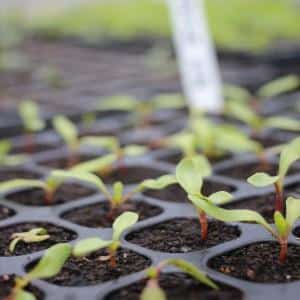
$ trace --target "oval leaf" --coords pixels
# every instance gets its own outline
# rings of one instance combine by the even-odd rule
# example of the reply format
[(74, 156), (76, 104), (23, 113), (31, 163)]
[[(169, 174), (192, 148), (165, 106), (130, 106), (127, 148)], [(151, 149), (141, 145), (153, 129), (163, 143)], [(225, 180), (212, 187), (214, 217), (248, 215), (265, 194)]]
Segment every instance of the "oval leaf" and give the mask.
[(63, 116), (56, 116), (53, 120), (53, 126), (57, 132), (68, 146), (72, 148), (76, 146), (78, 141), (78, 134), (76, 126), (67, 118)]
[(36, 300), (36, 298), (32, 293), (22, 290), (18, 290), (14, 298), (12, 299), (17, 300)]
[(80, 144), (82, 145), (86, 145), (94, 147), (104, 148), (109, 150), (110, 151), (117, 151), (119, 148), (119, 143), (117, 139), (118, 138), (106, 136), (104, 137), (92, 136), (88, 136), (80, 139)]
[(277, 230), (280, 236), (287, 237), (288, 234), (290, 229), (289, 230), (290, 226), (289, 225), (282, 215), (279, 211), (276, 211), (274, 214), (274, 222)]
[(139, 103), (138, 100), (130, 96), (122, 95), (119, 95), (115, 96), (107, 98), (98, 105), (98, 110), (126, 110), (130, 111), (135, 109)]
[(55, 245), (51, 247), (46, 251), (44, 255), (39, 261), (35, 267), (27, 275), (32, 279), (44, 279), (49, 278), (55, 276), (60, 272), (68, 258), (71, 256), (72, 246), (66, 243), (61, 243)]
[(250, 184), (257, 187), (263, 187), (268, 186), (277, 182), (279, 178), (279, 176), (270, 176), (269, 174), (261, 172), (258, 172), (248, 178), (247, 181)]
[(145, 180), (140, 184), (141, 188), (155, 189), (156, 190), (163, 189), (168, 186), (173, 184), (177, 183), (177, 180), (175, 176), (170, 174), (166, 175), (164, 175), (159, 177), (156, 179), (147, 179)]
[(294, 197), (288, 197), (288, 199), (286, 201), (286, 220), (290, 226), (291, 227), (293, 227), (294, 223), (299, 219), (300, 215), (300, 199), (298, 199)]
[(274, 128), (292, 131), (300, 131), (300, 121), (286, 117), (270, 117), (272, 118), (268, 118), (264, 123), (265, 126), (270, 128)]
[(27, 130), (31, 132), (43, 130), (45, 126), (45, 122), (39, 117), (39, 110), (37, 104), (32, 101), (22, 101), (19, 107), (19, 114), (23, 122), (24, 126)]
[(79, 241), (74, 247), (72, 252), (75, 257), (87, 256), (88, 255), (94, 252), (107, 247), (111, 245), (112, 243), (112, 241), (106, 241), (96, 237), (95, 238), (91, 238)]
[(231, 194), (225, 191), (221, 191), (214, 193), (209, 196), (208, 199), (213, 203), (216, 205), (222, 205), (227, 203), (231, 201), (233, 197)]
[(143, 300), (167, 300), (166, 296), (163, 290), (158, 285), (156, 280), (149, 280), (146, 286), (142, 292), (140, 299)]
[(124, 231), (132, 226), (137, 222), (139, 217), (138, 214), (131, 212), (124, 212), (114, 221), (113, 226), (113, 240), (115, 241), (119, 241), (120, 237)]
[(11, 191), (15, 189), (32, 188), (40, 188), (44, 189), (46, 188), (46, 184), (42, 181), (38, 180), (22, 179), (13, 179), (15, 180), (11, 180), (1, 183), (0, 186), (0, 193), (5, 193)]

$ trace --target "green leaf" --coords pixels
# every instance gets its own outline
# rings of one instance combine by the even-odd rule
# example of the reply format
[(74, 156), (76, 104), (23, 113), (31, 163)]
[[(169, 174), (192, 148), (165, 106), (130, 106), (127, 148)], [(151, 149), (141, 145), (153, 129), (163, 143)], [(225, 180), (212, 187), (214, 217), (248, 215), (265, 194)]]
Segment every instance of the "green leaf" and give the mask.
[(223, 93), (226, 99), (232, 100), (235, 101), (248, 102), (248, 101), (252, 96), (248, 91), (248, 90), (239, 86), (232, 85), (228, 84), (224, 84), (223, 89)]
[(294, 223), (299, 219), (300, 215), (300, 199), (298, 199), (294, 197), (288, 197), (288, 199), (286, 201), (286, 220), (290, 226), (291, 227), (293, 227)]
[(183, 152), (185, 156), (192, 156), (196, 154), (197, 152), (197, 147), (196, 138), (194, 134), (190, 132), (183, 131), (183, 132), (178, 133), (166, 138), (165, 142), (168, 147), (177, 148), (178, 148)]
[(108, 98), (104, 99), (98, 106), (97, 109), (100, 110), (126, 110), (131, 111), (135, 109), (139, 103), (140, 102), (136, 99), (130, 96), (122, 95), (118, 95)]
[(113, 241), (119, 241), (120, 237), (124, 231), (133, 226), (137, 222), (139, 217), (138, 214), (131, 212), (124, 212), (114, 221), (113, 226)]
[(11, 147), (11, 142), (7, 140), (4, 140), (0, 141), (0, 161), (10, 152), (12, 145)]
[(271, 185), (277, 182), (279, 178), (279, 176), (271, 176), (268, 174), (263, 172), (259, 172), (254, 174), (247, 179), (247, 182), (252, 185), (258, 187), (263, 187)]
[(267, 98), (279, 95), (295, 89), (300, 86), (300, 80), (298, 76), (294, 75), (289, 75), (274, 80), (264, 85), (259, 89), (257, 93), (259, 97), (263, 98)]
[(159, 286), (157, 283), (157, 280), (149, 280), (146, 286), (143, 290), (140, 297), (140, 300), (167, 300), (167, 298), (164, 292)]
[(66, 144), (72, 149), (76, 148), (78, 145), (78, 132), (76, 126), (67, 118), (63, 116), (55, 116), (53, 120), (53, 126), (58, 134), (59, 134)]
[(113, 196), (112, 198), (114, 203), (119, 204), (121, 203), (123, 199), (123, 195), (124, 187), (123, 183), (118, 181), (113, 184)]
[(156, 110), (159, 109), (179, 109), (185, 107), (185, 103), (184, 99), (181, 94), (173, 94), (169, 93), (171, 94), (162, 94), (157, 96), (152, 100), (153, 104), (153, 106)]
[(55, 245), (51, 247), (46, 251), (44, 255), (37, 264), (27, 275), (32, 279), (45, 279), (56, 276), (60, 272), (68, 258), (70, 257), (72, 250), (72, 246), (66, 243), (61, 243)]
[(98, 172), (104, 169), (109, 166), (111, 166), (116, 160), (117, 162), (117, 155), (115, 154), (108, 154), (104, 156), (99, 158), (90, 160), (86, 162), (81, 163), (76, 165), (75, 167), (71, 168), (71, 171), (80, 172)]
[(101, 179), (97, 176), (93, 174), (87, 172), (77, 171), (71, 171), (55, 170), (50, 173), (50, 177), (52, 177), (58, 180), (64, 180), (62, 181), (71, 180), (77, 180), (85, 182), (95, 186), (109, 199), (111, 198), (111, 194), (110, 193)]
[(209, 200), (216, 205), (222, 205), (227, 203), (231, 201), (233, 197), (231, 194), (225, 191), (221, 191), (211, 194), (208, 198)]
[(22, 179), (14, 179), (1, 183), (0, 186), (0, 193), (5, 193), (11, 191), (15, 189), (32, 188), (38, 188), (45, 189), (47, 188), (46, 183), (40, 180)]
[(274, 128), (292, 131), (300, 131), (300, 121), (287, 117), (271, 117), (267, 119), (266, 119), (264, 123), (264, 125), (265, 127)]
[(147, 179), (143, 181), (140, 185), (141, 189), (143, 189), (145, 188), (158, 190), (163, 189), (170, 185), (177, 183), (176, 177), (174, 175), (168, 174), (167, 175), (163, 175), (155, 179)]
[(187, 193), (194, 194), (200, 194), (203, 183), (203, 177), (210, 175), (211, 170), (210, 166), (207, 160), (204, 156), (195, 156), (197, 157), (183, 159), (176, 167), (176, 178), (178, 182)]
[(290, 228), (289, 224), (287, 222), (279, 211), (276, 211), (274, 214), (274, 221), (276, 228), (278, 232), (281, 237), (286, 237), (288, 235)]
[(218, 220), (225, 222), (254, 222), (263, 226), (267, 230), (273, 234), (274, 233), (272, 228), (260, 214), (254, 211), (250, 210), (243, 209), (233, 210), (229, 210), (218, 207), (206, 200), (194, 195), (188, 195), (189, 198), (196, 207), (204, 211), (208, 215)]
[(17, 300), (36, 300), (36, 298), (32, 293), (22, 290), (18, 290), (16, 293), (15, 297), (12, 299)]
[(45, 128), (45, 123), (39, 116), (39, 110), (37, 104), (36, 104), (32, 101), (23, 101), (19, 106), (19, 114), (23, 122), (25, 129), (31, 132), (39, 131)]
[(280, 176), (280, 180), (283, 180), (291, 165), (296, 161), (300, 159), (300, 137), (298, 137), (285, 146), (284, 146), (282, 151), (280, 155), (279, 168), (278, 176), (279, 175)]
[(149, 149), (145, 146), (137, 145), (132, 144), (134, 145), (129, 145), (123, 148), (123, 150), (124, 156), (128, 157), (129, 156), (137, 156), (145, 154), (148, 150)]
[(87, 145), (95, 147), (104, 148), (114, 152), (118, 150), (120, 146), (118, 141), (117, 138), (113, 137), (107, 137), (109, 136), (102, 137), (92, 136), (88, 136), (80, 139), (80, 144), (83, 145)]
[(75, 244), (75, 245), (72, 252), (75, 257), (79, 257), (86, 256), (92, 253), (101, 249), (109, 247), (112, 243), (114, 241), (107, 241), (103, 240), (100, 238), (94, 237), (96, 238), (90, 238), (83, 240), (82, 240)]
[(211, 280), (207, 277), (205, 273), (201, 271), (196, 267), (190, 263), (182, 259), (170, 259), (168, 260), (167, 261), (168, 265), (171, 265), (176, 267), (183, 271), (185, 273), (193, 277), (199, 281), (199, 282), (208, 286), (212, 288), (213, 289), (217, 290), (219, 289), (217, 285)]

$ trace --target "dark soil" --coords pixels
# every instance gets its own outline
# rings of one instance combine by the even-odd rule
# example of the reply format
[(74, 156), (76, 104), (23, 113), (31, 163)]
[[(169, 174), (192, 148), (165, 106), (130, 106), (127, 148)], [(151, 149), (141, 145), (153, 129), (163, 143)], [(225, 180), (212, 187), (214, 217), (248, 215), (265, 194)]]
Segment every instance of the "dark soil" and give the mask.
[(298, 182), (296, 183), (291, 185), (285, 188), (285, 191), (292, 195), (296, 196), (296, 197), (300, 198), (300, 183)]
[(84, 286), (95, 285), (107, 281), (119, 279), (119, 277), (128, 275), (146, 269), (151, 263), (149, 259), (130, 250), (124, 249), (119, 249), (116, 257), (117, 267), (113, 269), (108, 262), (102, 261), (101, 257), (106, 256), (107, 252), (104, 250), (98, 251), (92, 254), (87, 257), (79, 258), (72, 257), (67, 261), (62, 270), (58, 275), (49, 281), (55, 285), (64, 286)]
[(35, 144), (30, 151), (29, 153), (28, 150), (26, 147), (27, 146), (17, 147), (13, 148), (11, 152), (13, 154), (35, 154), (47, 151), (56, 149), (58, 146), (59, 145), (54, 145), (46, 144), (38, 143), (40, 144)]
[[(163, 201), (180, 203), (189, 202), (190, 202), (187, 197), (186, 193), (178, 184), (174, 184), (162, 190), (147, 190), (143, 193), (147, 196), (158, 199)], [(205, 195), (209, 195), (213, 193), (221, 190), (230, 192), (234, 191), (234, 188), (230, 186), (221, 183), (210, 181), (205, 181), (203, 188), (203, 192)]]
[(261, 136), (257, 136), (259, 137), (253, 137), (254, 140), (262, 144), (264, 148), (268, 148), (276, 146), (285, 143), (282, 140), (271, 137)]
[[(60, 158), (55, 158), (47, 160), (44, 160), (40, 162), (38, 162), (39, 165), (50, 168), (55, 169), (68, 169), (69, 167), (69, 157), (58, 157)], [(80, 163), (85, 162), (93, 159), (97, 157), (90, 155), (88, 155), (80, 154), (80, 155), (76, 157), (76, 163)]]
[[(2, 275), (0, 278), (0, 300), (6, 300), (6, 299), (10, 294), (11, 291), (15, 284), (15, 275)], [(43, 292), (34, 286), (30, 285), (25, 289), (25, 290), (33, 294), (34, 294), (37, 299), (37, 300), (41, 300), (45, 298)]]
[(96, 193), (94, 189), (75, 183), (63, 183), (57, 190), (54, 196), (52, 203), (45, 203), (45, 194), (44, 190), (38, 188), (19, 191), (14, 193), (9, 194), (5, 197), (10, 201), (17, 202), (15, 203), (31, 206), (39, 206), (56, 205), (65, 203), (81, 199), (92, 195)]
[(254, 243), (213, 258), (209, 261), (209, 266), (214, 269), (225, 274), (241, 279), (254, 282), (265, 283), (285, 283), (300, 280), (300, 246), (293, 245), (289, 245), (288, 252), (288, 257), (285, 264), (280, 264), (279, 259), (279, 251), (280, 251), (278, 243), (272, 242), (263, 242), (259, 243)]
[[(49, 223), (36, 222), (34, 223), (22, 223), (0, 228), (0, 256), (15, 256), (24, 255), (47, 249), (53, 245), (62, 242), (67, 242), (75, 239), (77, 235), (73, 232), (69, 230), (57, 226)], [(50, 236), (48, 240), (42, 242), (32, 243), (25, 243), (21, 241), (18, 243), (13, 254), (8, 251), (8, 247), (10, 242), (10, 238), (13, 233), (21, 232), (25, 232), (34, 228), (38, 228), (40, 227), (45, 228)]]
[[(243, 299), (243, 295), (241, 291), (232, 287), (223, 284), (217, 283), (221, 290), (216, 291), (205, 285), (200, 283), (196, 280), (191, 277), (186, 275), (182, 273), (171, 273), (167, 274), (161, 274), (159, 282), (160, 286), (166, 294), (168, 300), (183, 300), (181, 299), (189, 300), (239, 300)], [(146, 284), (146, 280), (142, 280), (129, 286), (123, 288), (112, 293), (105, 298), (105, 300), (139, 300), (142, 291)]]
[(122, 167), (120, 166), (117, 168), (112, 170), (110, 173), (106, 174), (102, 177), (101, 177), (105, 183), (110, 184), (115, 183), (113, 182), (119, 181), (123, 182), (125, 184), (134, 184), (139, 183), (145, 179), (156, 178), (165, 174), (166, 173), (150, 167), (140, 166), (126, 166)]
[(201, 239), (200, 230), (200, 225), (198, 219), (190, 219), (178, 218), (163, 222), (158, 224), (129, 234), (125, 239), (132, 243), (147, 248), (158, 251), (173, 253), (184, 253), (209, 248), (234, 239), (240, 237), (240, 232), (237, 226), (226, 225), (225, 223), (214, 221), (209, 221), (208, 230), (208, 236), (207, 240), (203, 242)]
[(81, 207), (72, 210), (62, 215), (62, 219), (63, 218), (73, 223), (88, 227), (96, 228), (101, 227), (111, 227), (114, 220), (116, 218), (125, 211), (132, 211), (138, 213), (140, 221), (153, 217), (162, 213), (162, 209), (156, 206), (147, 203), (142, 201), (128, 201), (123, 204), (121, 208), (114, 212), (114, 216), (109, 215), (110, 211), (110, 206), (108, 202), (104, 202)]
[(41, 175), (33, 171), (28, 171), (30, 170), (22, 169), (21, 167), (19, 168), (0, 168), (0, 182), (3, 182), (8, 180), (17, 179), (15, 178), (24, 179), (37, 179), (41, 177)]
[(15, 212), (12, 210), (8, 208), (1, 205), (0, 208), (0, 220), (3, 220), (11, 216), (15, 215)]
[[(271, 163), (266, 166), (263, 166), (257, 162), (256, 163), (250, 162), (242, 163), (228, 167), (222, 170), (218, 170), (217, 173), (223, 175), (227, 176), (232, 178), (245, 180), (252, 175), (257, 172), (266, 172), (272, 175), (276, 175), (278, 168), (277, 164), (273, 164)], [(291, 168), (288, 173), (288, 175), (291, 175), (300, 172), (300, 170), (295, 168)]]

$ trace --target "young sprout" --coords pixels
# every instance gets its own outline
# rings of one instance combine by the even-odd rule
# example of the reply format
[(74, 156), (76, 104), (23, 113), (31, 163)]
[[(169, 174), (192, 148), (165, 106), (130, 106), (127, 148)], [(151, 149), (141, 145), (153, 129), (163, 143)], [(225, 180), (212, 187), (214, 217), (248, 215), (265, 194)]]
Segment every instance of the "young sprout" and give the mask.
[(212, 280), (207, 277), (205, 273), (190, 263), (182, 259), (169, 259), (159, 263), (157, 266), (148, 268), (146, 271), (146, 275), (148, 279), (146, 286), (142, 292), (140, 300), (167, 300), (165, 293), (159, 285), (159, 281), (162, 270), (166, 267), (170, 266), (175, 267), (184, 273), (192, 277), (201, 283), (215, 290), (219, 290), (219, 288)]
[(27, 139), (26, 146), (27, 151), (25, 152), (32, 153), (34, 149), (34, 147), (33, 134), (40, 131), (44, 129), (46, 125), (44, 121), (40, 118), (39, 113), (39, 109), (37, 105), (37, 104), (32, 101), (28, 100), (29, 101), (23, 101), (19, 106), (19, 113), (21, 120), (22, 120), (24, 129), (27, 135), (26, 134)]
[(12, 145), (11, 145), (10, 141), (6, 140), (2, 140), (1, 142), (0, 140), (0, 167), (1, 165), (6, 166), (14, 166), (22, 164), (26, 160), (26, 156), (24, 155), (10, 155), (9, 153), (11, 149)]
[(122, 182), (115, 182), (112, 187), (112, 191), (111, 193), (102, 180), (97, 176), (91, 173), (76, 171), (62, 171), (58, 170), (51, 173), (56, 178), (62, 180), (75, 179), (81, 181), (83, 181), (95, 186), (100, 192), (104, 194), (107, 199), (110, 203), (110, 214), (113, 219), (115, 214), (122, 205), (136, 194), (141, 192), (146, 189), (162, 189), (172, 184), (176, 183), (176, 178), (172, 175), (164, 175), (159, 177), (155, 179), (147, 179), (143, 181), (129, 192), (124, 195), (124, 186)]
[[(203, 178), (207, 176), (211, 175), (211, 168), (209, 163), (204, 156), (196, 156), (192, 158), (185, 158), (177, 165), (176, 170), (176, 178), (181, 187), (185, 190), (188, 195), (193, 195), (199, 197), (203, 200), (212, 202), (216, 204), (223, 204), (231, 200), (232, 196), (228, 193), (224, 191), (217, 192), (212, 194), (208, 196), (204, 195), (201, 191), (203, 186)], [(208, 225), (207, 216), (204, 210), (196, 206), (198, 212), (201, 229), (201, 238), (203, 241), (207, 239), (208, 231)]]
[(98, 237), (94, 237), (79, 241), (73, 248), (73, 255), (76, 257), (81, 257), (86, 256), (101, 249), (107, 249), (109, 255), (101, 257), (101, 261), (109, 261), (112, 268), (116, 268), (116, 255), (118, 250), (121, 246), (121, 242), (120, 239), (123, 232), (133, 226), (138, 220), (138, 214), (131, 212), (125, 212), (119, 216), (114, 222), (112, 227), (113, 231), (112, 238), (111, 240), (104, 240)]
[(65, 243), (61, 243), (53, 246), (48, 249), (40, 260), (35, 267), (22, 277), (18, 277), (15, 281), (15, 285), (10, 294), (5, 300), (36, 300), (36, 297), (31, 293), (24, 290), (33, 280), (42, 279), (47, 279), (56, 276), (60, 272), (68, 258), (69, 258), (72, 252), (72, 248), (71, 245)]
[(280, 152), (279, 166), (277, 175), (273, 176), (263, 172), (258, 172), (251, 176), (247, 179), (248, 183), (249, 183), (257, 187), (265, 187), (270, 185), (274, 185), (276, 194), (275, 199), (275, 211), (283, 212), (284, 208), (283, 193), (283, 188), (285, 177), (289, 169), (293, 163), (300, 159), (300, 138), (296, 138), (288, 144), (283, 147), (281, 153)]
[(45, 228), (35, 228), (25, 232), (15, 233), (14, 232), (11, 236), (11, 241), (9, 245), (9, 253), (13, 253), (18, 243), (21, 241), (27, 244), (32, 243), (36, 243), (44, 241), (50, 238), (50, 234), (49, 236)]
[(196, 206), (210, 216), (216, 219), (220, 220), (224, 222), (254, 222), (262, 226), (274, 236), (277, 240), (280, 246), (280, 254), (279, 259), (282, 264), (286, 261), (288, 249), (288, 239), (291, 232), (295, 223), (300, 217), (300, 200), (293, 197), (289, 197), (286, 201), (286, 216), (284, 217), (281, 212), (277, 211), (274, 213), (274, 217), (275, 229), (270, 225), (266, 221), (260, 214), (254, 211), (245, 209), (239, 210), (233, 210), (223, 209), (218, 207), (211, 202), (201, 198), (199, 195), (189, 195), (189, 198), (194, 204)]

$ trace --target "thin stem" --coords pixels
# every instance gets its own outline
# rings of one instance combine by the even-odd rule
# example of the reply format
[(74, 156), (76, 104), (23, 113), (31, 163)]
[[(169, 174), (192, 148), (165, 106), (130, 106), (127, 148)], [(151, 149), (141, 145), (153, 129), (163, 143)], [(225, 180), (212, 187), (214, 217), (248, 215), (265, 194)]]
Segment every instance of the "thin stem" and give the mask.
[(54, 190), (50, 189), (46, 189), (45, 192), (45, 204), (47, 205), (51, 205), (53, 202), (54, 194)]
[(283, 213), (284, 208), (283, 193), (282, 187), (280, 183), (278, 182), (277, 182), (274, 184), (275, 188), (275, 193), (276, 191), (275, 200), (275, 211), (279, 211), (279, 212)]
[(110, 267), (114, 269), (115, 269), (117, 265), (116, 258), (116, 251), (114, 250), (110, 250), (110, 254), (109, 252), (110, 258)]
[(205, 212), (201, 210), (200, 212), (199, 210), (199, 219), (201, 227), (201, 240), (204, 241), (207, 239), (208, 231), (208, 225), (207, 216)]
[(26, 138), (25, 143), (25, 152), (29, 154), (32, 154), (33, 153), (35, 149), (35, 145), (33, 135), (31, 132), (28, 132), (26, 135), (25, 140)]
[(75, 151), (71, 151), (71, 154), (70, 152), (69, 157), (67, 163), (67, 169), (69, 169), (75, 166), (79, 161), (79, 157), (77, 152)]
[(288, 244), (286, 239), (282, 239), (281, 241), (280, 239), (280, 254), (279, 259), (281, 264), (284, 264), (286, 262), (288, 249)]

